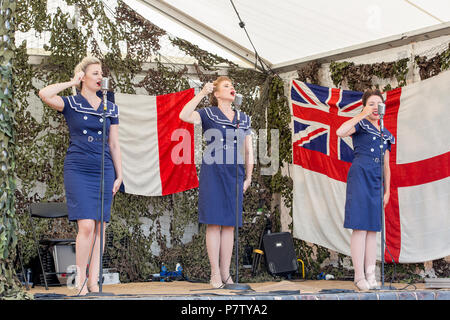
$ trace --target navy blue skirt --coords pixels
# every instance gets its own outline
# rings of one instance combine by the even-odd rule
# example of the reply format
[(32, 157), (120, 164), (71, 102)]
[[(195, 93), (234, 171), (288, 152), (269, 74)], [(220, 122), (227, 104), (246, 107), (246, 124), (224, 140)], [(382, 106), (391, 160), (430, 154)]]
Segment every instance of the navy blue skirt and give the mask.
[[(198, 205), (199, 223), (227, 226), (236, 226), (236, 165), (232, 164), (207, 164), (203, 163), (201, 167), (199, 182), (199, 201)], [(245, 172), (244, 166), (239, 163), (238, 174), (238, 213), (239, 227), (242, 227), (242, 212), (243, 190), (243, 184)]]
[[(101, 221), (101, 158), (92, 154), (84, 154), (68, 152), (64, 164), (64, 181), (69, 220), (73, 221), (84, 219), (89, 219)], [(103, 222), (109, 222), (113, 195), (112, 191), (115, 178), (115, 172), (112, 160), (108, 153), (105, 157), (104, 211)]]
[(348, 173), (346, 194), (345, 213), (344, 227), (350, 229), (356, 230), (377, 231), (381, 231), (381, 170), (379, 162), (374, 162), (372, 157), (361, 156), (354, 159)]

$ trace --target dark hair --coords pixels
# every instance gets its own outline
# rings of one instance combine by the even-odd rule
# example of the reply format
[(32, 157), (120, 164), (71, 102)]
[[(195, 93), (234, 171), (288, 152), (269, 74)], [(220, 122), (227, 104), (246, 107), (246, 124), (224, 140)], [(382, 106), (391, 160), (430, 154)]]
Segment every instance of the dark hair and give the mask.
[(363, 106), (366, 106), (367, 101), (370, 97), (374, 95), (379, 96), (382, 100), (384, 104), (384, 98), (380, 90), (378, 89), (366, 89), (363, 94), (362, 99)]
[(219, 84), (224, 81), (227, 81), (232, 82), (230, 78), (226, 76), (219, 76), (213, 83), (214, 87), (213, 92), (210, 94), (209, 99), (211, 105), (214, 106), (218, 106), (218, 102), (216, 96), (215, 98), (214, 94), (218, 89)]

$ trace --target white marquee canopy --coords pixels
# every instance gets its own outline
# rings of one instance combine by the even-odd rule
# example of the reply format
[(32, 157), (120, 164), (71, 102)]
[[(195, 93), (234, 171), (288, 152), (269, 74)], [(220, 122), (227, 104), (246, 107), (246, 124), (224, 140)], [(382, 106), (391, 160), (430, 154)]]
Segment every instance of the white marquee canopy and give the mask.
[(250, 64), (254, 64), (255, 58), (254, 50), (244, 29), (240, 27), (237, 12), (244, 23), (251, 40), (259, 55), (269, 67), (278, 71), (291, 69), (303, 62), (330, 56), (339, 57), (339, 54), (363, 53), (401, 45), (411, 42), (450, 34), (450, 0), (376, 0), (372, 1), (350, 0), (333, 1), (329, 0), (205, 0), (125, 0), (126, 3), (157, 25), (175, 35), (181, 30), (185, 29), (222, 50)]

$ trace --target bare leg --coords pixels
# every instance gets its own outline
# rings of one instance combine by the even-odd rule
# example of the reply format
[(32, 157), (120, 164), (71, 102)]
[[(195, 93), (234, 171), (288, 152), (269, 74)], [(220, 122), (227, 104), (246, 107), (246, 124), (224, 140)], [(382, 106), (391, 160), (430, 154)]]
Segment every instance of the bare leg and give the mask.
[(369, 284), (371, 289), (378, 287), (376, 280), (375, 272), (376, 262), (376, 252), (377, 248), (376, 237), (376, 232), (368, 231), (366, 236), (365, 253), (365, 269), (366, 279)]
[(354, 268), (354, 281), (357, 287), (361, 290), (368, 290), (369, 286), (365, 279), (364, 268), (365, 244), (366, 237), (367, 231), (361, 230), (353, 230), (351, 238), (351, 252), (352, 260)]
[(230, 269), (231, 259), (233, 251), (234, 237), (234, 227), (230, 226), (222, 226), (221, 236), (220, 249), (220, 271), (222, 282), (229, 284), (233, 283), (232, 279), (230, 276)]
[[(85, 283), (86, 277), (86, 269), (90, 252), (91, 245), (94, 235), (95, 224), (94, 220), (82, 219), (84, 220), (78, 220), (78, 233), (76, 239), (76, 263), (78, 270), (79, 280), (79, 284), (81, 287)], [(88, 291), (86, 285), (81, 289), (80, 295), (85, 295)]]
[[(100, 263), (100, 229), (101, 221), (95, 221), (95, 236), (90, 246), (90, 250), (92, 250), (92, 246), (95, 246), (92, 252), (92, 256), (89, 267), (89, 278), (87, 284), (89, 291), (94, 292), (99, 292), (98, 283)], [(106, 223), (104, 223), (103, 232), (103, 239), (105, 239)], [(105, 246), (105, 241), (103, 243), (103, 251)]]
[(211, 278), (210, 282), (212, 286), (217, 288), (222, 285), (221, 276), (220, 278), (219, 258), (221, 238), (220, 233), (221, 235), (221, 227), (218, 225), (207, 225), (206, 234), (206, 242), (207, 250), (211, 268)]

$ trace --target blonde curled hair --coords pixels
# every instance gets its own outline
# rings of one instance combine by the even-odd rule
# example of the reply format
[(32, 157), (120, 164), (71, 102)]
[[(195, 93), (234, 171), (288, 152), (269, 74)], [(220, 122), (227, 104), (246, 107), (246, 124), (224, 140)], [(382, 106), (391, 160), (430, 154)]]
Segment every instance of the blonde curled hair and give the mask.
[[(98, 58), (92, 56), (88, 56), (84, 58), (83, 58), (81, 62), (75, 67), (74, 71), (74, 75), (76, 75), (78, 72), (83, 71), (85, 74), (86, 72), (87, 67), (93, 64), (98, 64), (101, 66), (102, 63), (101, 62)], [(82, 82), (80, 82), (80, 84), (76, 86), (72, 87), (73, 94), (76, 95), (76, 90), (77, 88), (80, 92), (82, 88)]]
[(213, 91), (210, 95), (209, 100), (211, 105), (214, 106), (218, 106), (218, 102), (216, 96), (215, 98), (214, 94), (218, 89), (219, 84), (224, 81), (227, 81), (232, 82), (230, 78), (226, 76), (219, 76), (213, 83), (214, 87)]

